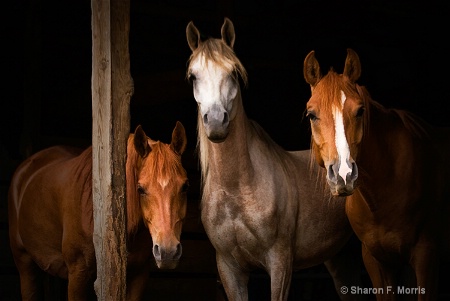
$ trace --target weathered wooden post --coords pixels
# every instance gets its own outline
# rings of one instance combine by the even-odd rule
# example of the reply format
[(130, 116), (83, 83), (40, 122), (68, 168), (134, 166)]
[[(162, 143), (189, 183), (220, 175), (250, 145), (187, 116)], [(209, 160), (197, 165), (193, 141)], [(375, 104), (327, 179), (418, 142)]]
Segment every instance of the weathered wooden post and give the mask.
[(126, 143), (130, 130), (129, 102), (133, 92), (133, 84), (130, 72), (129, 50), (128, 46), (130, 22), (130, 0), (91, 0), (92, 12), (92, 112), (93, 116), (92, 133), (93, 157), (94, 244), (96, 253), (97, 267), (97, 279), (95, 283), (95, 288), (98, 300), (125, 300), (126, 294), (126, 213), (125, 198), (126, 194), (125, 175), (126, 151)]

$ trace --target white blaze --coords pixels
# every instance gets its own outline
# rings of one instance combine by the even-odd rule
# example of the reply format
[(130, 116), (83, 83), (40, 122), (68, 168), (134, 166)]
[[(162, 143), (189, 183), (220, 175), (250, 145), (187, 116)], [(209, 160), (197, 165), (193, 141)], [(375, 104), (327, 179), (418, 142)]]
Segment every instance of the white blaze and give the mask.
[(203, 54), (200, 54), (198, 58), (194, 61), (192, 63), (190, 67), (191, 73), (196, 75), (196, 83), (194, 89), (194, 97), (200, 105), (201, 112), (204, 113), (208, 111), (214, 104), (218, 104), (222, 106), (226, 109), (228, 109), (228, 102), (236, 97), (237, 89), (234, 82), (230, 80), (228, 75), (233, 69), (233, 63), (225, 58), (221, 59), (221, 63), (218, 64), (211, 60), (207, 60)]
[(160, 178), (162, 179), (158, 179), (158, 182), (163, 190), (165, 189), (165, 188), (168, 184), (170, 180), (169, 178)]
[(341, 108), (334, 106), (332, 111), (335, 124), (335, 142), (339, 158), (340, 163), (338, 173), (343, 179), (346, 185), (346, 175), (352, 172), (352, 168), (348, 163), (350, 156), (350, 152), (348, 143), (346, 138), (342, 113), (346, 99), (346, 96), (342, 90), (341, 93)]

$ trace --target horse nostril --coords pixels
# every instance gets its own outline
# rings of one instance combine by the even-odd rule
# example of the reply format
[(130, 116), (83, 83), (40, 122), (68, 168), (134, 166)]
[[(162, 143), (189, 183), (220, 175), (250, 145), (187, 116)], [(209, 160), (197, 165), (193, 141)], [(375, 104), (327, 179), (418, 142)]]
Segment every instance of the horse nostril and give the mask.
[(160, 248), (158, 244), (155, 244), (153, 248), (153, 253), (155, 258), (157, 259), (161, 259), (161, 255)]
[(181, 257), (182, 253), (182, 247), (180, 243), (178, 243), (176, 248), (176, 252), (174, 256), (174, 259), (179, 259)]
[(334, 164), (330, 164), (328, 167), (327, 174), (327, 176), (329, 180), (330, 181), (336, 184), (337, 183), (337, 179), (336, 174), (334, 168)]
[(351, 178), (354, 182), (358, 177), (358, 168), (356, 163), (354, 162), (352, 162), (352, 169)]
[(228, 118), (229, 120), (228, 116), (228, 113), (226, 112), (224, 112), (224, 116), (222, 124), (224, 125), (228, 124)]
[(204, 114), (203, 118), (203, 122), (204, 124), (208, 124), (208, 116), (207, 115), (209, 114)]

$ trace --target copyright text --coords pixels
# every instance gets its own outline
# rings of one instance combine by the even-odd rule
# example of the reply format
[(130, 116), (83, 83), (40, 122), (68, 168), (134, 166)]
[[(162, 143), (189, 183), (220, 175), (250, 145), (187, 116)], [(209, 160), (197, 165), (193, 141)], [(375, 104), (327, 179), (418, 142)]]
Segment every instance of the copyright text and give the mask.
[(370, 287), (370, 288), (365, 287), (353, 286), (350, 287), (342, 286), (340, 290), (342, 294), (363, 295), (387, 295), (391, 294), (402, 295), (424, 295), (426, 292), (425, 288), (421, 287), (416, 287), (410, 288), (412, 287), (398, 286), (399, 287), (388, 286), (381, 288), (374, 288)]

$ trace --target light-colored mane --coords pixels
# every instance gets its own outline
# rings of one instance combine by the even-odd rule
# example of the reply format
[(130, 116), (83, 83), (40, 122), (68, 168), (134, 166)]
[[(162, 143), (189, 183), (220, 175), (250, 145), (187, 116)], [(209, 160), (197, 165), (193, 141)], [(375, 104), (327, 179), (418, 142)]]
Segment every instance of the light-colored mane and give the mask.
[[(199, 56), (203, 55), (205, 60), (206, 64), (211, 61), (223, 68), (229, 73), (233, 75), (233, 77), (236, 72), (241, 78), (246, 86), (248, 81), (247, 73), (244, 67), (236, 55), (232, 48), (226, 45), (222, 40), (211, 38), (199, 44), (198, 48), (195, 49), (191, 55), (188, 61), (187, 76), (189, 76), (192, 62), (196, 60)], [(232, 69), (229, 67), (232, 66)], [(237, 77), (234, 78), (237, 80)]]
[(197, 142), (197, 151), (198, 153), (201, 170), (201, 180), (202, 188), (205, 189), (204, 185), (209, 166), (209, 158), (208, 160), (209, 149), (208, 138), (205, 132), (205, 130), (202, 123), (202, 117), (200, 112), (198, 112), (197, 129), (197, 133), (198, 137)]

